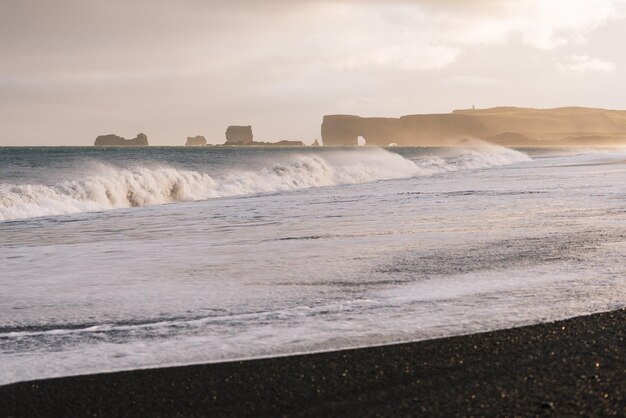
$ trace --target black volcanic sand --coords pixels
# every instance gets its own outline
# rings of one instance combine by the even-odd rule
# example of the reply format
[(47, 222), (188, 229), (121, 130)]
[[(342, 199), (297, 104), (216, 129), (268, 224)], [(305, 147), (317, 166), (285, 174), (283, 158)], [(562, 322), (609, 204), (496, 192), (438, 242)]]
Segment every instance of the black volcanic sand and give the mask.
[(102, 417), (285, 416), (528, 416), (542, 415), (565, 416), (626, 416), (626, 310), (622, 310), (552, 323), (500, 331), (397, 345), (239, 362), (131, 371), (17, 383), (0, 387), (0, 416)]

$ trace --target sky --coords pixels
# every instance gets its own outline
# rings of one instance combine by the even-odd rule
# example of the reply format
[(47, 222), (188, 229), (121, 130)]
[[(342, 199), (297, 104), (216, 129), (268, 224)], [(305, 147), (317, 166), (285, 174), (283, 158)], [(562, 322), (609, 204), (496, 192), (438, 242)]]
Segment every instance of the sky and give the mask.
[(301, 140), (308, 144), (320, 136), (320, 125), (324, 114), (348, 114), (396, 117), (409, 114), (449, 112), (457, 108), (508, 106), (537, 107), (581, 106), (626, 109), (626, 0), (363, 0), (359, 1), (281, 0), (106, 0), (0, 0), (0, 145), (92, 145), (97, 135), (113, 133), (130, 138), (143, 131), (152, 145), (184, 145), (187, 136), (204, 135), (210, 143), (223, 143), (227, 125), (252, 125), (256, 141)]

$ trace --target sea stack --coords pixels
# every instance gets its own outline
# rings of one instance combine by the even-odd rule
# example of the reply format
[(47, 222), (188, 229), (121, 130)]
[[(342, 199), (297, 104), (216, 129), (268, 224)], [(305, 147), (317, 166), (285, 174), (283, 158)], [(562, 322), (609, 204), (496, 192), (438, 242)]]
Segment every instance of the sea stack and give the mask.
[(252, 126), (228, 126), (228, 127), (225, 133), (226, 139), (225, 145), (239, 145), (252, 144), (253, 140)]
[(205, 137), (203, 136), (196, 136), (192, 137), (187, 137), (187, 140), (185, 146), (197, 146), (195, 147), (201, 146), (205, 146), (207, 145), (207, 141)]
[(135, 138), (131, 139), (127, 139), (113, 134), (103, 135), (98, 136), (94, 142), (94, 146), (149, 146), (146, 134), (140, 133)]

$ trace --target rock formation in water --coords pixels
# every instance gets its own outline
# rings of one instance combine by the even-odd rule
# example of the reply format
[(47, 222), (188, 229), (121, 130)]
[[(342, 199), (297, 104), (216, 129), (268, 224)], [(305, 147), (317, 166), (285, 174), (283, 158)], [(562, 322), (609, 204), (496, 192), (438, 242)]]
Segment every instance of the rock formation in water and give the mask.
[(301, 141), (281, 140), (282, 141), (272, 142), (253, 142), (253, 145), (278, 146), (289, 146), (302, 147), (306, 145)]
[(506, 107), (499, 107), (490, 109), (479, 109), (457, 110), (449, 114), (411, 115), (398, 118), (366, 118), (350, 115), (325, 115), (321, 127), (322, 139), (325, 146), (358, 146), (359, 137), (363, 138), (367, 145), (387, 146), (392, 143), (402, 146), (428, 146), (451, 145), (466, 138), (481, 139), (506, 146), (580, 146), (603, 145), (626, 145), (626, 111), (574, 107), (550, 109), (541, 109)]
[(149, 146), (146, 134), (139, 133), (136, 138), (130, 139), (126, 139), (122, 137), (112, 134), (98, 136), (94, 142), (94, 146)]
[(205, 146), (207, 145), (207, 141), (204, 136), (196, 136), (192, 137), (187, 137), (187, 140), (185, 146)]
[(251, 145), (253, 141), (253, 135), (251, 126), (228, 126), (225, 135), (226, 137), (226, 141), (225, 145)]
[(311, 146), (316, 147), (320, 146), (320, 144), (317, 139), (315, 139)]
[(226, 141), (224, 145), (245, 146), (293, 146), (298, 147), (306, 145), (301, 141), (295, 141), (283, 140), (276, 142), (263, 142), (253, 141), (252, 126), (229, 126), (226, 131)]

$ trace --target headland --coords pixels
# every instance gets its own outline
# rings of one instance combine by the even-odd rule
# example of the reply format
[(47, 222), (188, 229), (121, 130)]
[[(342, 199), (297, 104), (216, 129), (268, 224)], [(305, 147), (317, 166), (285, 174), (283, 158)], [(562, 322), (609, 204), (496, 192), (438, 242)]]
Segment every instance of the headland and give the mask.
[(489, 109), (464, 109), (445, 114), (421, 114), (404, 116), (397, 118), (363, 117), (352, 115), (324, 115), (321, 131), (324, 146), (356, 146), (361, 136), (367, 145), (386, 146), (392, 144), (403, 146), (442, 146), (453, 145), (464, 139), (479, 139), (509, 147), (611, 146), (626, 145), (626, 111), (578, 107), (566, 107), (550, 109), (542, 109), (511, 107), (498, 107)]

